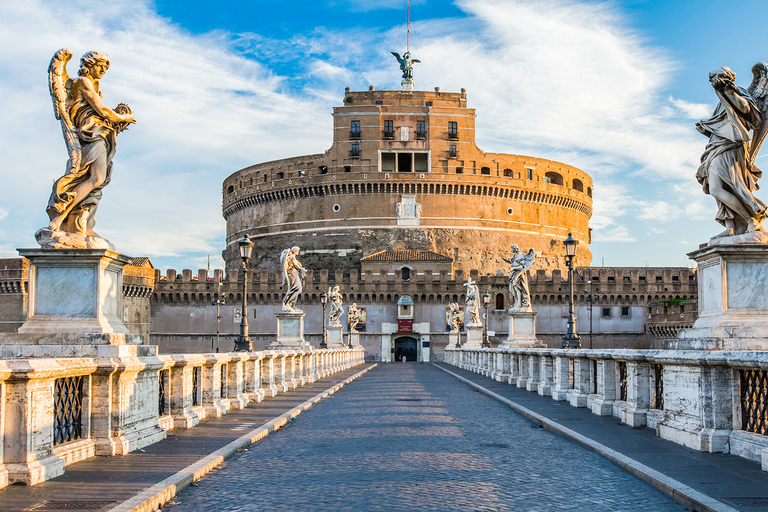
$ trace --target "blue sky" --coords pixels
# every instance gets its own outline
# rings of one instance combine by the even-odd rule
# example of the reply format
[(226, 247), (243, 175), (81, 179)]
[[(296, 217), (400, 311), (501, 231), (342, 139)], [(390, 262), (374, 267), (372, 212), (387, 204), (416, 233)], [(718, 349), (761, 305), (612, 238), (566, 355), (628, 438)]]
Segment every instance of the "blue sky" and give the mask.
[[(51, 184), (63, 171), (67, 153), (47, 94), (46, 68), (55, 50), (67, 46), (78, 56), (91, 49), (109, 53), (113, 64), (101, 83), (107, 105), (128, 102), (139, 122), (119, 138), (112, 183), (105, 189), (95, 229), (129, 255), (148, 255), (158, 268), (204, 268), (210, 254), (212, 267), (220, 267), (224, 225), (220, 212), (220, 182), (235, 170), (257, 162), (324, 151), (332, 139), (331, 109), (341, 102), (344, 87), (397, 89), (400, 76), (390, 50), (402, 51), (405, 44), (405, 0), (278, 0), (218, 2), (115, 0), (108, 2), (87, 1), (6, 0), (0, 10), (0, 109), (0, 150), (4, 156), (0, 171), (0, 257), (15, 257), (15, 248), (34, 246), (33, 233), (48, 222), (44, 210)], [(739, 85), (749, 85), (751, 64), (768, 58), (764, 35), (765, 2), (665, 1), (581, 2), (574, 0), (412, 0), (411, 51), (422, 63), (415, 68), (417, 89), (468, 90), (469, 105), (477, 109), (477, 144), (486, 151), (526, 154), (567, 162), (588, 171), (594, 178), (593, 265), (626, 266), (688, 266), (686, 254), (717, 232), (714, 199), (703, 194), (693, 176), (706, 139), (694, 130), (695, 121), (710, 114), (716, 100), (706, 78), (709, 70), (726, 64), (736, 72)], [(761, 155), (757, 163), (768, 167), (768, 159)], [(77, 72), (74, 58), (68, 72)]]

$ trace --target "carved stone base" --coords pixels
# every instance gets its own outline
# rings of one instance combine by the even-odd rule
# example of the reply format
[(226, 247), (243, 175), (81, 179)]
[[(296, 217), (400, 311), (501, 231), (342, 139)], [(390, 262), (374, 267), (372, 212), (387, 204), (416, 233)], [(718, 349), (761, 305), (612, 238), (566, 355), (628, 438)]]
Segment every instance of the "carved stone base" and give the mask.
[(452, 332), (449, 335), (449, 342), (447, 348), (451, 348), (456, 349), (460, 348), (460, 333), (456, 333)]
[(122, 324), (123, 308), (123, 266), (131, 262), (131, 258), (107, 249), (20, 249), (18, 254), (30, 260), (29, 281), (29, 313), (27, 321), (19, 328), (19, 333), (44, 333), (49, 335), (74, 333), (81, 334), (128, 334), (128, 329)]
[(353, 348), (361, 346), (360, 345), (360, 336), (359, 332), (352, 332), (348, 333), (349, 347)]
[(344, 348), (343, 335), (343, 328), (340, 324), (339, 326), (329, 326), (327, 329), (327, 342), (328, 348)]
[(304, 319), (306, 315), (304, 312), (298, 311), (296, 312), (288, 312), (276, 313), (277, 323), (277, 338), (267, 348), (271, 350), (290, 349), (301, 349), (310, 348), (310, 344), (304, 340)]
[(697, 274), (699, 283), (698, 318), (692, 328), (680, 331), (677, 339), (665, 340), (665, 348), (675, 350), (768, 350), (768, 295), (764, 292), (768, 287), (768, 245), (738, 243), (733, 240), (741, 237), (764, 238), (768, 241), (768, 234), (760, 232), (715, 239), (719, 243), (688, 253), (698, 264)]
[(546, 345), (541, 341), (536, 338), (535, 323), (535, 318), (537, 313), (527, 310), (519, 310), (511, 309), (507, 312), (508, 318), (508, 337), (499, 348), (544, 348)]
[(462, 347), (465, 348), (481, 348), (483, 338), (482, 334), (483, 328), (481, 324), (470, 324), (466, 326), (466, 341)]

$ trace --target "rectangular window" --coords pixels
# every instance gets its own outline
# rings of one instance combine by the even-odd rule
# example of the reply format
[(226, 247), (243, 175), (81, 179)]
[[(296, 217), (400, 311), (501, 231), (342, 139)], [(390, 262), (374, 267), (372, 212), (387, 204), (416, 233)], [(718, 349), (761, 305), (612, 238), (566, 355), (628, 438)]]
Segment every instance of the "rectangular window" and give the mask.
[(422, 139), (426, 138), (426, 130), (425, 125), (426, 125), (425, 121), (421, 120), (417, 121), (416, 134), (416, 139)]
[(511, 169), (504, 169), (503, 173), (504, 177), (513, 177), (513, 173)]
[(268, 182), (268, 178), (269, 178), (268, 174), (265, 174), (264, 177), (264, 182)]
[(610, 318), (611, 316), (611, 308), (602, 308), (602, 317), (606, 318)]
[(527, 179), (529, 180), (533, 180), (533, 169), (529, 168), (526, 169), (527, 173)]
[(328, 167), (326, 166), (321, 166), (319, 169), (320, 174), (327, 174), (328, 172)]
[(453, 157), (453, 158), (457, 157), (457, 145), (453, 144), (449, 145), (449, 157)]
[(685, 311), (685, 305), (681, 304), (679, 306), (679, 311), (680, 313), (684, 313)]
[(350, 138), (353, 139), (358, 139), (361, 137), (360, 128), (360, 121), (355, 120), (357, 121), (351, 121)]
[(663, 280), (662, 276), (656, 276), (656, 283), (662, 283), (663, 281)]
[(306, 171), (304, 170), (299, 170), (298, 173), (298, 177), (305, 177), (306, 175)]
[(630, 308), (627, 306), (622, 306), (621, 311), (621, 316), (624, 317), (628, 317), (630, 313)]
[(352, 143), (351, 146), (350, 153), (350, 157), (359, 157), (360, 155), (360, 143)]
[(283, 172), (279, 172), (277, 173), (276, 174), (275, 179), (282, 179), (284, 178), (284, 174)]
[(671, 277), (673, 278), (672, 279), (673, 283), (680, 283), (679, 276), (675, 275)]
[(642, 283), (646, 283), (646, 276), (642, 275), (644, 276), (639, 276), (639, 282)]
[(384, 138), (393, 138), (394, 136), (394, 128), (393, 121), (391, 120), (385, 120), (384, 123)]
[(430, 107), (432, 106), (432, 102), (430, 101), (426, 101), (425, 104), (425, 106)]
[(351, 166), (347, 165), (345, 165), (344, 168), (344, 172), (347, 173), (351, 172)]
[(689, 275), (689, 283), (690, 283), (694, 282), (695, 278), (695, 276), (693, 275)]
[(630, 283), (630, 277), (626, 276), (623, 277), (623, 282), (626, 283)]
[(463, 167), (456, 167), (456, 171), (455, 169), (456, 174), (463, 174)]
[(457, 139), (458, 137), (458, 133), (457, 122), (452, 121), (448, 123), (448, 138), (451, 139)]
[(488, 167), (482, 167), (481, 170), (481, 174), (486, 175), (490, 175), (490, 168)]
[(615, 276), (608, 276), (607, 280), (609, 284), (610, 283), (615, 283)]

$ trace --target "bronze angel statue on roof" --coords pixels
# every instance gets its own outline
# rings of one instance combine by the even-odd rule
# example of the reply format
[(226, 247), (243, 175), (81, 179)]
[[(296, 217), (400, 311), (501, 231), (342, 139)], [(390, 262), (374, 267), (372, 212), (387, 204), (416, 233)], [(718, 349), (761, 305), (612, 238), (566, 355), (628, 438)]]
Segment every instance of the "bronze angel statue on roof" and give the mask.
[[(716, 200), (718, 208), (716, 220), (727, 228), (712, 239), (766, 231), (763, 222), (767, 215), (765, 203), (754, 196), (754, 191), (759, 189), (757, 182), (763, 173), (754, 162), (768, 130), (768, 64), (760, 62), (752, 66), (753, 80), (748, 90), (735, 85), (735, 74), (727, 67), (719, 68), (709, 73), (709, 80), (719, 100), (711, 118), (696, 123), (697, 130), (709, 138), (696, 175), (705, 193), (713, 196)], [(750, 235), (751, 241), (768, 241), (768, 237)]]
[(127, 104), (120, 103), (114, 110), (103, 105), (99, 82), (111, 64), (106, 53), (91, 51), (81, 57), (77, 78), (70, 78), (65, 67), (72, 56), (71, 50), (61, 49), (53, 56), (48, 71), (50, 92), (56, 117), (60, 122), (69, 157), (65, 174), (55, 181), (47, 208), (50, 224), (36, 233), (36, 237), (41, 246), (60, 248), (111, 248), (111, 244), (94, 233), (95, 213), (102, 195), (102, 190), (110, 181), (117, 134), (125, 130), (132, 123), (136, 122)]
[(404, 81), (413, 81), (413, 70), (412, 63), (420, 63), (420, 60), (416, 59), (412, 59), (409, 51), (406, 51), (402, 57), (396, 52), (390, 52), (395, 56), (400, 66), (400, 70), (403, 72), (402, 77)]

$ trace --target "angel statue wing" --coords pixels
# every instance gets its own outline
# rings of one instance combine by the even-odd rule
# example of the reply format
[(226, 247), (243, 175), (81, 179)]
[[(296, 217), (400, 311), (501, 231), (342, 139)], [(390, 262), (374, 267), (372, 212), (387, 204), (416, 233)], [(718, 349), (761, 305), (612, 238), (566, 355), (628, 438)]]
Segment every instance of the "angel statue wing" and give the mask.
[(530, 248), (528, 252), (524, 257), (523, 259), (524, 265), (522, 272), (524, 272), (531, 268), (532, 265), (535, 258), (535, 253), (534, 248)]
[(280, 262), (282, 270), (283, 278), (281, 287), (285, 285), (287, 281), (287, 275), (286, 262), (288, 254), (291, 250), (290, 248), (282, 251), (280, 255)]
[(753, 79), (748, 91), (756, 101), (757, 105), (761, 112), (761, 121), (758, 129), (754, 131), (748, 154), (748, 162), (750, 168), (754, 164), (755, 160), (768, 131), (768, 65), (763, 62), (758, 62), (752, 67)]
[(56, 119), (60, 121), (69, 157), (67, 174), (77, 171), (81, 164), (81, 147), (76, 130), (69, 116), (70, 90), (72, 81), (68, 75), (66, 65), (72, 57), (72, 52), (68, 49), (61, 49), (56, 52), (51, 61), (48, 69), (49, 87)]
[(396, 52), (392, 51), (391, 54), (394, 55), (398, 62), (401, 63), (403, 62), (403, 59), (398, 52)]

